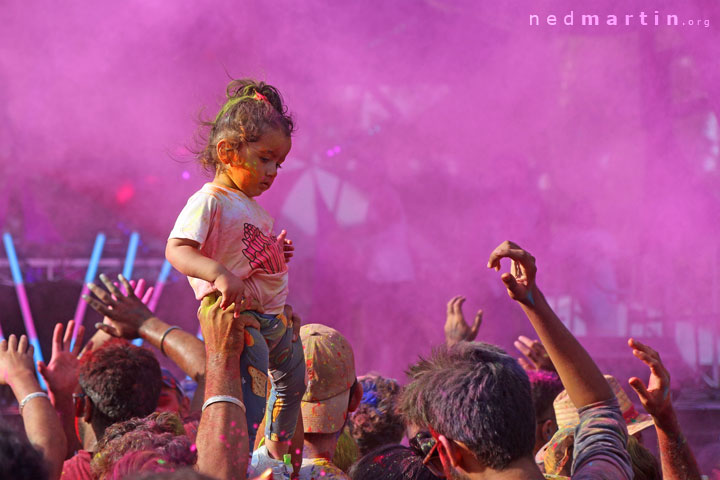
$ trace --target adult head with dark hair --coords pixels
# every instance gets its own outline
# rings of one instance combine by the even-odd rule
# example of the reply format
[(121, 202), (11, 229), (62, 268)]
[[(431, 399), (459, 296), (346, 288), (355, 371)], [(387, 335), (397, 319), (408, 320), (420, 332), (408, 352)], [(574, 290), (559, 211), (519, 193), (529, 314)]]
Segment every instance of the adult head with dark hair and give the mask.
[(161, 385), (161, 373), (158, 361), (149, 350), (135, 346), (124, 340), (113, 339), (98, 349), (85, 354), (81, 359), (80, 370), (78, 379), (84, 400), (84, 418), (97, 433), (102, 432), (110, 425), (136, 417), (144, 417), (154, 411), (157, 406)]
[(48, 478), (48, 471), (42, 454), (31, 445), (22, 435), (5, 424), (0, 422), (0, 478), (4, 479), (25, 480), (42, 480)]
[[(116, 473), (121, 471), (127, 473), (139, 465), (148, 465), (154, 468), (165, 469), (169, 466), (181, 466), (194, 465), (197, 459), (197, 454), (192, 448), (192, 441), (186, 436), (181, 419), (173, 412), (154, 412), (144, 418), (135, 418), (112, 425), (106, 431), (104, 436), (98, 443), (98, 448), (91, 462), (91, 468), (94, 476), (101, 479), (112, 478)], [(153, 454), (139, 455), (127, 456), (131, 453), (148, 452)], [(156, 457), (159, 461), (156, 468), (151, 460)], [(115, 465), (124, 459), (120, 470)]]
[(374, 480), (380, 478), (387, 480), (436, 480), (440, 478), (434, 475), (423, 464), (423, 457), (411, 448), (400, 445), (385, 445), (369, 452), (351, 467), (349, 474), (352, 480)]
[(531, 370), (526, 371), (530, 382), (532, 399), (536, 420), (536, 424), (535, 445), (533, 449), (533, 454), (537, 453), (538, 450), (549, 441), (558, 429), (553, 403), (558, 394), (564, 390), (562, 383), (557, 374), (543, 370)]
[(378, 375), (371, 374), (359, 378), (358, 381), (363, 390), (363, 396), (360, 404), (356, 411), (351, 414), (349, 421), (350, 431), (360, 450), (360, 454), (363, 455), (380, 446), (390, 444), (399, 444), (405, 431), (405, 423), (398, 409), (398, 403), (401, 387), (395, 379), (388, 379)]
[[(475, 471), (504, 471), (520, 461), (534, 465), (533, 448), (535, 441), (535, 419), (528, 376), (516, 360), (494, 345), (472, 342), (461, 342), (449, 348), (436, 349), (428, 360), (422, 359), (408, 370), (412, 382), (405, 387), (400, 407), (408, 420), (415, 424), (428, 427), (436, 440), (438, 450), (445, 458), (462, 456), (465, 465)], [(452, 475), (460, 476), (449, 463), (446, 467)]]
[(161, 386), (161, 375), (159, 363), (150, 351), (133, 345), (124, 340), (115, 339), (108, 342), (96, 350), (86, 353), (81, 360), (79, 375), (79, 391), (75, 396), (75, 409), (77, 428), (83, 448), (73, 457), (66, 461), (63, 468), (70, 476), (83, 475), (91, 470), (89, 465), (91, 454), (96, 448), (97, 441), (103, 437), (107, 428), (116, 423), (125, 421), (135, 417), (144, 417), (156, 410)]

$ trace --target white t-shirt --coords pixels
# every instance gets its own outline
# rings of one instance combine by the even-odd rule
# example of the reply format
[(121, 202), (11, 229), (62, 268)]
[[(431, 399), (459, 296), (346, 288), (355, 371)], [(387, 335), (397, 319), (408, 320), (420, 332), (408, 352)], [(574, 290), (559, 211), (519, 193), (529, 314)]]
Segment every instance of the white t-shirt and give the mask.
[[(273, 314), (282, 313), (288, 292), (288, 269), (284, 259), (283, 250), (272, 231), (274, 220), (256, 201), (237, 190), (233, 190), (213, 183), (206, 183), (201, 190), (192, 195), (178, 217), (169, 238), (189, 239), (198, 242), (200, 252), (217, 261), (234, 274), (244, 280), (249, 292), (264, 307), (264, 313)], [(192, 277), (188, 278), (198, 300), (217, 290), (210, 282)]]

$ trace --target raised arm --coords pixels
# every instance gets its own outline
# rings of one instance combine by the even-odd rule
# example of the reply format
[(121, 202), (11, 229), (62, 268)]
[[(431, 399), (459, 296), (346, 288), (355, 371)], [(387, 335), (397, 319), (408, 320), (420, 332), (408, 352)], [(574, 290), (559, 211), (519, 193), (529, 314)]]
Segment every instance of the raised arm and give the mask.
[(592, 358), (559, 319), (550, 307), (535, 282), (537, 270), (534, 257), (514, 243), (506, 241), (493, 251), (488, 262), (488, 267), (500, 271), (500, 262), (502, 258), (510, 258), (512, 273), (503, 273), (501, 278), (507, 289), (509, 296), (520, 304), (535, 330), (540, 340), (544, 345), (570, 398), (578, 409), (591, 404), (614, 398), (613, 392)]
[(244, 331), (246, 326), (260, 327), (253, 317), (246, 315), (235, 317), (233, 310), (222, 310), (220, 306), (223, 299), (219, 298), (213, 303), (207, 296), (203, 301), (198, 314), (206, 346), (206, 376), (205, 399), (196, 442), (198, 450), (197, 469), (201, 472), (222, 480), (235, 479), (245, 479), (249, 454), (248, 433), (241, 384), (240, 357), (244, 348)]
[(48, 392), (53, 405), (60, 419), (67, 442), (67, 446), (65, 458), (70, 458), (81, 445), (76, 433), (75, 424), (75, 410), (72, 396), (78, 385), (79, 362), (78, 358), (85, 330), (83, 326), (79, 327), (75, 345), (71, 347), (75, 321), (70, 320), (65, 328), (63, 333), (63, 326), (60, 322), (54, 327), (52, 346), (52, 355), (48, 364), (38, 361), (38, 370), (43, 377), (48, 387)]
[(35, 375), (33, 360), (34, 347), (30, 345), (26, 336), (22, 335), (19, 340), (15, 335), (10, 335), (9, 339), (0, 341), (0, 384), (9, 384), (20, 406), (20, 411), (28, 439), (32, 445), (40, 450), (48, 465), (51, 479), (59, 479), (62, 472), (62, 467), (66, 452), (66, 442), (61, 423), (47, 395), (43, 392)]
[(104, 323), (96, 325), (105, 335), (124, 338), (129, 340), (140, 338), (159, 349), (190, 377), (200, 384), (204, 380), (205, 366), (205, 349), (202, 341), (193, 334), (171, 325), (156, 317), (129, 286), (129, 282), (120, 274), (119, 278), (127, 295), (105, 277), (101, 277), (107, 289), (107, 291), (94, 284), (89, 285), (91, 290), (97, 298), (86, 296), (85, 301), (95, 310), (105, 317)]
[(701, 476), (696, 461), (688, 443), (681, 430), (672, 402), (670, 391), (670, 374), (663, 364), (658, 353), (651, 348), (634, 339), (629, 339), (628, 344), (634, 355), (650, 368), (650, 376), (647, 386), (637, 377), (629, 378), (629, 384), (636, 392), (644, 408), (653, 418), (658, 438), (663, 477), (666, 480), (699, 480)]

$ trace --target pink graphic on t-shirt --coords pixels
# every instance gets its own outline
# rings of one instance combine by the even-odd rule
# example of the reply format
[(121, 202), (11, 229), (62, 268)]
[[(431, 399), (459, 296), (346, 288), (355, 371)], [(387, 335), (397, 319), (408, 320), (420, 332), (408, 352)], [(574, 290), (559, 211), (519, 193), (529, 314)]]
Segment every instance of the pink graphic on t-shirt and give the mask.
[(244, 227), (244, 238), (242, 240), (246, 247), (243, 251), (244, 256), (247, 258), (253, 270), (262, 270), (269, 274), (280, 273), (285, 270), (283, 254), (279, 247), (276, 239), (265, 235), (254, 225), (245, 222)]

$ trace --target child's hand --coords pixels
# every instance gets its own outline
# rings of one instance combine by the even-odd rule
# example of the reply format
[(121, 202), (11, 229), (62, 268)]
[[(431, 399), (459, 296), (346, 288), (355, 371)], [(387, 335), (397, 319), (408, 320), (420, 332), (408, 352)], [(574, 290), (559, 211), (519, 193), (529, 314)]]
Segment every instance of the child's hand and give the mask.
[(277, 238), (278, 245), (279, 245), (283, 252), (285, 263), (288, 263), (292, 257), (294, 253), (294, 247), (291, 240), (286, 238), (287, 234), (287, 230), (282, 230), (280, 234)]
[(229, 272), (219, 275), (215, 280), (214, 285), (222, 295), (222, 303), (220, 307), (224, 310), (234, 303), (236, 306), (235, 311), (237, 316), (241, 310), (241, 305), (244, 301), (245, 284), (243, 280)]

